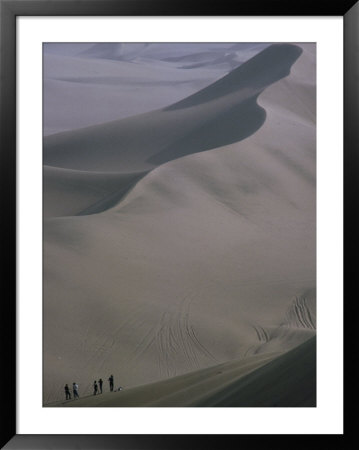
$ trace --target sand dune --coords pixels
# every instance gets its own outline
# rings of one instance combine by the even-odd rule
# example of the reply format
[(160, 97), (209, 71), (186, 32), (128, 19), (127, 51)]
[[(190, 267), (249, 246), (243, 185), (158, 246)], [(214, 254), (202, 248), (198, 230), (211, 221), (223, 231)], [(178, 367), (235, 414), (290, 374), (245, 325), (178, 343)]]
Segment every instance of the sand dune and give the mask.
[[(271, 392), (281, 406), (312, 404), (311, 370), (302, 374), (308, 384), (308, 394), (300, 399), (288, 392), (295, 386), (294, 372), (299, 370), (301, 358), (313, 358), (312, 339), (315, 335), (315, 102), (315, 49), (309, 45), (273, 45), (210, 86), (171, 106), (125, 119), (46, 137), (44, 144), (45, 219), (44, 228), (44, 404), (62, 399), (64, 382), (79, 382), (82, 396), (91, 394), (92, 380), (114, 373), (115, 383), (124, 386), (125, 391), (110, 395), (134, 402), (149, 395), (147, 384), (157, 382), (165, 403), (188, 401), (177, 392), (182, 380), (201, 379), (195, 396), (197, 406), (209, 393), (216, 402), (228, 402), (228, 391), (234, 382), (238, 405), (243, 398), (257, 406), (260, 398), (250, 380), (249, 398), (244, 395), (247, 384), (238, 384), (248, 370), (257, 369), (259, 386), (267, 379), (270, 384), (282, 371), (281, 360), (291, 373), (287, 395), (281, 398), (276, 384)], [(221, 382), (212, 384), (210, 374), (223, 363), (226, 368)], [(306, 341), (299, 353), (286, 353)], [(273, 366), (258, 367), (273, 359)], [(91, 397), (88, 401), (102, 407)]]
[(163, 381), (128, 389), (95, 396), (89, 396), (77, 400), (56, 402), (47, 406), (86, 407), (131, 407), (135, 406), (148, 407), (172, 407), (222, 407), (226, 406), (259, 407), (316, 407), (316, 338), (311, 338), (305, 343), (282, 355), (274, 353), (248, 358), (244, 360), (226, 363)]
[[(47, 43), (44, 47), (44, 86), (45, 90), (44, 105), (44, 134), (48, 135), (127, 117), (165, 107), (194, 93), (222, 77), (231, 70), (255, 55), (269, 44), (202, 44), (150, 44), (140, 51), (131, 44), (68, 44)], [(187, 64), (186, 69), (182, 71), (181, 64), (170, 58), (189, 58), (193, 65), (198, 63), (196, 55), (205, 49), (207, 57), (206, 64), (196, 68)], [(225, 53), (233, 56), (226, 62), (218, 59), (228, 59)]]
[(217, 82), (169, 108), (122, 120), (46, 137), (44, 141), (44, 164), (54, 166), (82, 170), (128, 170), (135, 171), (150, 170), (155, 166), (191, 153), (202, 151), (241, 140), (251, 135), (263, 124), (265, 116), (263, 109), (257, 106), (256, 98), (264, 88), (288, 74), (291, 66), (301, 53), (301, 48), (291, 45), (278, 44), (267, 48), (250, 60)]

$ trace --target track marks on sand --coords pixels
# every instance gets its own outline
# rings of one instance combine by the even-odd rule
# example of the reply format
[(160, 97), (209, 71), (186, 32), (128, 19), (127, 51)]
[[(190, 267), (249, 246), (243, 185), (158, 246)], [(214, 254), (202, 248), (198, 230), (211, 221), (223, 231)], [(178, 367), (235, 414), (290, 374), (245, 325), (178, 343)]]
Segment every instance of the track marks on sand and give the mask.
[(169, 305), (159, 311), (157, 320), (153, 318), (149, 319), (150, 312), (144, 314), (143, 305), (141, 311), (137, 311), (136, 315), (126, 327), (131, 327), (138, 330), (138, 340), (133, 345), (125, 362), (123, 362), (130, 371), (137, 371), (138, 367), (143, 365), (143, 361), (152, 361), (155, 375), (167, 378), (219, 362), (216, 358), (202, 342), (191, 317), (191, 306), (196, 294), (192, 292), (180, 298), (176, 299)]
[(258, 325), (254, 325), (253, 328), (255, 329), (258, 339), (260, 343), (265, 343), (269, 341), (270, 339), (270, 335), (268, 331), (264, 328)]
[(155, 343), (157, 350), (159, 368), (161, 375), (170, 376), (176, 375), (178, 367), (184, 368), (187, 370), (197, 369), (203, 366), (203, 361), (217, 361), (214, 355), (201, 343), (191, 319), (190, 310), (193, 297), (189, 296), (181, 301), (177, 309), (172, 312), (169, 310), (163, 312), (155, 337)]
[(249, 355), (256, 354), (272, 347), (278, 345), (280, 346), (280, 342), (284, 342), (294, 340), (303, 341), (313, 334), (316, 330), (314, 304), (314, 299), (312, 299), (313, 303), (311, 307), (311, 299), (304, 295), (299, 295), (294, 297), (294, 298), (286, 313), (285, 319), (278, 327), (264, 327), (258, 324), (252, 324), (257, 339), (257, 343), (249, 347), (245, 353), (245, 357)]
[(287, 313), (286, 324), (290, 327), (309, 329), (315, 330), (316, 326), (309, 307), (307, 299), (305, 296), (296, 296), (292, 304)]

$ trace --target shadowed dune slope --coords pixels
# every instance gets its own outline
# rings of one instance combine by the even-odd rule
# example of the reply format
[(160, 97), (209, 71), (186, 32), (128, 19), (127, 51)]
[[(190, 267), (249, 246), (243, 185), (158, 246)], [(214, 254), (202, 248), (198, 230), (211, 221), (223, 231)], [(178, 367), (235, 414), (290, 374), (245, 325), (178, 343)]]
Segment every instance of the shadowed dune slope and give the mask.
[[(290, 44), (274, 44), (263, 51), (212, 85), (169, 108), (82, 129), (49, 136), (44, 139), (44, 164), (59, 167), (82, 170), (119, 171), (139, 171), (148, 170), (164, 162), (192, 153), (231, 143), (248, 137), (262, 125), (265, 117), (263, 109), (257, 105), (256, 98), (266, 87), (288, 74), (291, 66), (301, 53), (301, 48)], [(200, 142), (199, 146), (195, 146), (193, 142)]]
[(48, 166), (44, 166), (43, 171), (43, 191), (44, 217), (55, 217), (98, 213), (113, 206), (118, 203), (121, 199), (136, 182), (143, 177), (146, 173), (113, 173), (85, 172)]
[(285, 354), (275, 359), (269, 363), (228, 386), (219, 390), (216, 394), (209, 396), (204, 400), (198, 402), (197, 406), (216, 406), (220, 407), (229, 406), (256, 407), (316, 407), (316, 336), (312, 338)]
[(236, 92), (245, 88), (257, 89), (261, 91), (269, 85), (287, 76), (290, 72), (290, 68), (302, 53), (302, 48), (291, 44), (273, 44), (236, 69), (232, 71), (226, 76), (207, 87), (192, 95), (164, 109), (169, 110), (174, 110), (189, 107), (208, 102), (217, 98), (236, 93)]

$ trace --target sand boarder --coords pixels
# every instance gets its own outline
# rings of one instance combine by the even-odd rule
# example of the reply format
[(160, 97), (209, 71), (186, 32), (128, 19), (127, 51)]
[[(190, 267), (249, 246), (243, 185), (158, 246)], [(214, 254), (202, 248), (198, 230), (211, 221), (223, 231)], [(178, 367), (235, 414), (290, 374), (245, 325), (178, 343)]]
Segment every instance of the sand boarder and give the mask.
[(112, 374), (111, 377), (110, 375), (108, 382), (109, 380), (110, 390), (112, 393), (114, 386), (114, 378)]
[(74, 399), (77, 398), (79, 398), (78, 390), (78, 386), (77, 383), (74, 382), (72, 387), (73, 391)]
[(94, 391), (93, 395), (96, 395), (98, 391), (98, 386), (96, 380), (94, 382), (93, 388), (94, 386)]
[(66, 400), (71, 399), (71, 395), (70, 390), (68, 386), (68, 384), (66, 384), (64, 388), (66, 397)]
[(99, 386), (100, 393), (102, 393), (102, 389), (103, 381), (101, 377), (98, 382)]

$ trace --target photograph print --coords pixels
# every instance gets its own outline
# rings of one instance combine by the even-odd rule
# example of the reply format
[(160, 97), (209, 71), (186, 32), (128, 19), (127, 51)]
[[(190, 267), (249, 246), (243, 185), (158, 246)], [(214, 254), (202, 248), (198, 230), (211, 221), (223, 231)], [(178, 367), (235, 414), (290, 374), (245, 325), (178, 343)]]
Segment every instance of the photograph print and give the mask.
[(316, 44), (295, 42), (163, 43), (43, 43), (43, 407), (316, 407)]

